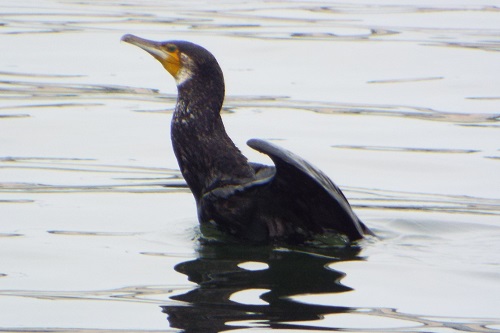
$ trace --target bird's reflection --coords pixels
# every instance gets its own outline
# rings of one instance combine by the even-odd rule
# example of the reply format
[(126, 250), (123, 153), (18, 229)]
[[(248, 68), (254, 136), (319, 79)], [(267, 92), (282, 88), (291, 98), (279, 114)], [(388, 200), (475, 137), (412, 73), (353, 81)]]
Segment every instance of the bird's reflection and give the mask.
[[(346, 292), (352, 289), (342, 284), (341, 279), (346, 275), (329, 267), (331, 263), (349, 260), (361, 260), (358, 247), (351, 247), (310, 252), (303, 249), (279, 249), (267, 247), (251, 247), (247, 246), (209, 243), (200, 245), (198, 259), (181, 263), (174, 267), (177, 271), (186, 275), (190, 281), (197, 283), (198, 287), (184, 294), (172, 297), (173, 300), (185, 302), (186, 304), (162, 306), (163, 312), (167, 314), (171, 327), (182, 329), (186, 332), (219, 332), (249, 327), (294, 328), (293, 322), (317, 320), (326, 314), (344, 313), (355, 309), (344, 307), (315, 305), (298, 302), (288, 297), (303, 294), (317, 294)], [(238, 303), (230, 299), (233, 294), (250, 289), (265, 289), (269, 291), (259, 297), (268, 304), (259, 305)], [(265, 263), (269, 268), (260, 270), (249, 270), (239, 267), (240, 264), (248, 261)], [(299, 329), (326, 329), (312, 325), (306, 326), (302, 322)]]

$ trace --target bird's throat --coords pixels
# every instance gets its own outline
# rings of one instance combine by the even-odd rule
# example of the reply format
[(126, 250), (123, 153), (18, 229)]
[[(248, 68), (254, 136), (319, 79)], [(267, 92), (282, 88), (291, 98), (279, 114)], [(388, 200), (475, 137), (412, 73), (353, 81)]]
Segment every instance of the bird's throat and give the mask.
[[(181, 172), (197, 200), (208, 190), (212, 188), (217, 184), (241, 184), (254, 177), (254, 173), (246, 158), (234, 144), (227, 134), (220, 116), (220, 111), (222, 104), (222, 98), (199, 98), (203, 96), (191, 93), (186, 93), (179, 87), (179, 94), (171, 125), (171, 133), (173, 148), (178, 161)], [(198, 98), (190, 98), (197, 95)]]

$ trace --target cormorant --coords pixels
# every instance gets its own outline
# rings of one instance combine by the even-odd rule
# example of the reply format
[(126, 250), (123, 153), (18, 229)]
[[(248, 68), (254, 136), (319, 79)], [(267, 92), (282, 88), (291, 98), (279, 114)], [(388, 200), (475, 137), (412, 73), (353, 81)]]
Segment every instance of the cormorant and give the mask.
[(178, 90), (177, 102), (171, 123), (171, 136), (173, 148), (182, 174), (193, 194), (197, 205), (200, 226), (214, 226), (219, 231), (240, 240), (258, 243), (281, 243), (298, 244), (310, 241), (317, 235), (338, 234), (352, 242), (372, 233), (357, 217), (340, 189), (321, 171), (293, 153), (264, 140), (252, 139), (247, 142), (250, 147), (268, 156), (273, 160), (275, 167), (248, 162), (226, 133), (220, 114), (225, 94), (223, 73), (214, 56), (203, 47), (186, 41), (169, 41), (161, 42), (151, 41), (129, 34), (122, 36), (122, 41), (138, 46), (156, 58), (175, 79)]

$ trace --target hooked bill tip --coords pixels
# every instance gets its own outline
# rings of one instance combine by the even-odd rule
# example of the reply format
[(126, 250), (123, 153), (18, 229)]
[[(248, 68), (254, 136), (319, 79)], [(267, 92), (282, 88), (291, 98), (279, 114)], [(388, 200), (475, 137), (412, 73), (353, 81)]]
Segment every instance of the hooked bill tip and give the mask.
[(126, 34), (121, 37), (121, 41), (125, 42), (129, 42), (137, 38), (137, 37), (131, 34)]

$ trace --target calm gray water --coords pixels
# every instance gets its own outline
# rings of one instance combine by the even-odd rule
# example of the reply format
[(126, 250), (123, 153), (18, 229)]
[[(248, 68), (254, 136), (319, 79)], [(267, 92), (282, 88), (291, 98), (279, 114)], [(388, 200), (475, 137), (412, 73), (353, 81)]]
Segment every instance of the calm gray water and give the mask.
[[(140, 332), (301, 331), (384, 332), (500, 332), (500, 6), (494, 1), (432, 1), (296, 2), (110, 1), (5, 1), (0, 4), (0, 332)], [(214, 53), (225, 72), (227, 92), (223, 119), (232, 138), (251, 160), (271, 163), (244, 144), (252, 136), (271, 140), (299, 154), (326, 172), (346, 193), (359, 216), (380, 236), (347, 249), (278, 248), (199, 244), (194, 201), (178, 171), (169, 140), (169, 123), (176, 96), (175, 83), (154, 59), (139, 50), (118, 41), (125, 32), (151, 39), (186, 39), (203, 45)]]

